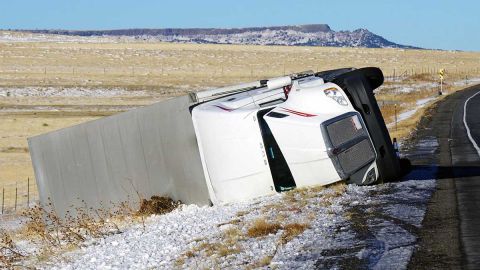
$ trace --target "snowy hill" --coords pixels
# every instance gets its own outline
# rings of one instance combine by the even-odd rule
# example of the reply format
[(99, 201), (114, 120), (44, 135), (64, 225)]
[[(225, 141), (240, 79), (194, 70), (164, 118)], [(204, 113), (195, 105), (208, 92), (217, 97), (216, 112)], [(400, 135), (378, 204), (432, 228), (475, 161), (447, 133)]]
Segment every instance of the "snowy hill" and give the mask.
[(359, 29), (352, 31), (335, 31), (325, 24), (311, 24), (307, 25), (287, 26), (259, 27), (223, 29), (216, 28), (168, 29), (133, 29), (82, 31), (58, 30), (27, 30), (27, 32), (50, 34), (81, 36), (127, 36), (145, 40), (155, 40), (167, 42), (192, 43), (231, 44), (258, 45), (313, 46), (352, 47), (383, 48), (416, 48), (411, 46), (397, 44), (390, 41), (365, 29)]

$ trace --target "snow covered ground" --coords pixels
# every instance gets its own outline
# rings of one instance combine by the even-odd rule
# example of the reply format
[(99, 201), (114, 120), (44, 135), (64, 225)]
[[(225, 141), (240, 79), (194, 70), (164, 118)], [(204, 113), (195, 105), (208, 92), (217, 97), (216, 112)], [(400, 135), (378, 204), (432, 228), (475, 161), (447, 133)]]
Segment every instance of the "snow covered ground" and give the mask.
[(19, 88), (11, 87), (0, 87), (0, 97), (108, 97), (131, 96), (146, 96), (150, 94), (146, 91), (139, 90), (137, 91), (131, 91), (121, 88), (98, 88), (76, 87), (23, 87)]
[[(438, 98), (438, 96), (432, 96), (434, 97), (430, 97), (422, 99), (416, 101), (416, 107), (413, 107), (415, 108), (403, 112), (399, 114), (398, 113), (397, 120), (399, 122), (400, 122), (410, 118), (421, 108), (425, 107), (427, 105)], [(395, 122), (390, 122), (392, 123), (388, 123), (387, 126), (389, 128), (393, 127), (395, 124)]]
[[(397, 121), (400, 122), (410, 118), (418, 111), (418, 109), (422, 108), (434, 101), (439, 97), (435, 95), (433, 96), (422, 99), (416, 101), (416, 107), (398, 114)], [(438, 84), (433, 83), (424, 84), (420, 84), (413, 86), (409, 86), (409, 90), (405, 86), (399, 85), (395, 86), (398, 92), (409, 92), (421, 89), (427, 87), (433, 88), (434, 87), (438, 87)], [(465, 81), (466, 80), (461, 81), (457, 81), (453, 83), (456, 86), (466, 86), (480, 82), (480, 78), (472, 78)], [(395, 121), (387, 124), (387, 127), (391, 128), (395, 125)]]
[[(435, 188), (435, 180), (411, 180), (367, 187), (353, 185), (339, 186), (324, 189), (302, 190), (258, 199), (251, 202), (209, 207), (200, 207), (193, 205), (185, 205), (166, 215), (148, 217), (143, 228), (139, 223), (118, 234), (90, 241), (79, 250), (67, 253), (53, 261), (43, 263), (39, 268), (68, 269), (167, 269), (178, 268), (213, 269), (217, 267), (224, 269), (237, 269), (249, 266), (263, 268), (275, 266), (279, 269), (342, 269), (346, 268), (393, 269), (405, 269), (414, 249), (417, 232), (421, 225), (428, 201)], [(258, 219), (271, 224), (279, 224), (278, 228), (266, 236), (255, 237), (249, 236), (249, 230)], [(308, 225), (307, 229), (292, 239), (285, 236), (286, 228), (293, 224)]]
[(422, 90), (428, 89), (432, 89), (438, 87), (438, 83), (434, 82), (414, 83), (416, 84), (410, 83), (395, 82), (394, 84), (386, 84), (381, 86), (376, 90), (377, 92), (386, 91), (392, 91), (395, 93), (409, 93)]
[[(395, 81), (395, 83), (385, 84), (379, 87), (375, 92), (388, 91), (392, 91), (399, 94), (402, 93), (409, 93), (422, 90), (439, 89), (440, 85), (440, 81), (434, 82), (410, 83), (405, 83), (401, 81)], [(475, 77), (469, 78), (461, 80), (450, 82), (455, 86), (466, 86), (480, 83), (480, 78)]]
[(457, 86), (467, 86), (472, 84), (476, 84), (480, 83), (480, 78), (466, 78), (468, 79), (454, 82), (454, 85)]
[(72, 36), (61, 35), (45, 34), (34, 33), (20, 32), (0, 31), (0, 43), (28, 42), (52, 42), (63, 43), (68, 42), (91, 43), (96, 43), (119, 42), (127, 42), (136, 39), (128, 37), (118, 37), (94, 36), (90, 37)]

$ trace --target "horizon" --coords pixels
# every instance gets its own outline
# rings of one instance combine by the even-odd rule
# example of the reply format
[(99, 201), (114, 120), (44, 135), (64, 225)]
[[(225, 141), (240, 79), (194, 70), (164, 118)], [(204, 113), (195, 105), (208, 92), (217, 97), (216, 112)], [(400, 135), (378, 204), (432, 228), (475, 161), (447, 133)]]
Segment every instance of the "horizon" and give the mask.
[[(259, 3), (253, 0), (247, 0), (240, 3), (227, 3), (217, 0), (199, 3), (194, 1), (184, 1), (172, 3), (160, 3), (149, 0), (143, 0), (135, 2), (106, 0), (99, 3), (91, 0), (71, 3), (66, 3), (60, 0), (53, 0), (46, 3), (28, 0), (0, 4), (4, 13), (0, 19), (0, 29), (9, 30), (67, 30), (71, 31), (131, 29), (179, 29), (202, 28), (221, 28), (225, 29), (316, 24), (326, 24), (334, 31), (353, 31), (359, 29), (365, 29), (390, 41), (399, 44), (429, 49), (472, 51), (480, 51), (480, 37), (474, 34), (480, 24), (480, 20), (475, 11), (480, 7), (480, 3), (470, 0), (464, 2), (460, 5), (452, 1), (441, 3), (431, 0), (417, 2), (412, 0), (399, 3), (392, 1), (373, 1), (368, 5), (351, 0), (334, 3), (322, 4), (312, 0), (301, 0), (293, 4), (286, 1), (265, 0)], [(446, 22), (444, 18), (453, 18)]]

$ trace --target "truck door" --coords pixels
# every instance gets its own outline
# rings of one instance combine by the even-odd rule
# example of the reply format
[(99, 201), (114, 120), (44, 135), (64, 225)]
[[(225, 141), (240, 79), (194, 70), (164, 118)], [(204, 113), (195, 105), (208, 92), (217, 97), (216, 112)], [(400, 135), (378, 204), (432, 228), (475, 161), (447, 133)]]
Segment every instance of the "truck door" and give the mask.
[(276, 191), (279, 192), (289, 190), (295, 188), (296, 186), (295, 182), (289, 167), (273, 135), (271, 130), (265, 121), (263, 116), (272, 109), (265, 109), (267, 110), (262, 110), (257, 113), (257, 116), (262, 136), (265, 149)]

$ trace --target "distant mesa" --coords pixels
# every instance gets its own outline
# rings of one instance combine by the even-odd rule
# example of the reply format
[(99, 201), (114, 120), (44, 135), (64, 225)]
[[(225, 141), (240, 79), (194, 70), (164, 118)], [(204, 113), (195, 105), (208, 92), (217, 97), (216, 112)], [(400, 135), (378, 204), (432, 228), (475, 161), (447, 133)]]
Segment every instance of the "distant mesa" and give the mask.
[(153, 29), (129, 29), (107, 30), (21, 30), (26, 32), (76, 36), (126, 36), (144, 40), (155, 40), (167, 42), (190, 43), (229, 44), (262, 45), (308, 46), (356, 47), (379, 48), (393, 48), (418, 49), (416, 47), (398, 44), (390, 41), (365, 29), (359, 29), (352, 31), (334, 31), (326, 24), (309, 24), (305, 25), (281, 26), (236, 28), (175, 28)]

